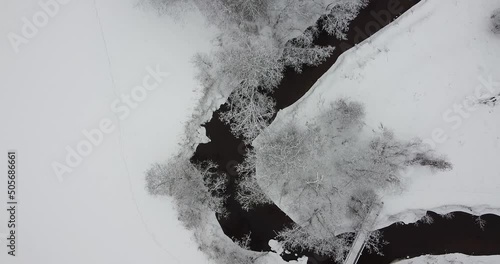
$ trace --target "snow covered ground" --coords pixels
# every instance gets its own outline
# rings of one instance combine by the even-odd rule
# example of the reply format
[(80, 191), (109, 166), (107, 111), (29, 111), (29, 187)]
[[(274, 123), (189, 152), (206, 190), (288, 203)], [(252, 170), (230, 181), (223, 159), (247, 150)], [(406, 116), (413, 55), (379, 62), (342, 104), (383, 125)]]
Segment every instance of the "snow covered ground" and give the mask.
[[(0, 92), (0, 119), (2, 126), (0, 149), (7, 155), (7, 150), (18, 150), (18, 230), (16, 257), (7, 256), (6, 242), (8, 211), (0, 210), (0, 263), (118, 263), (122, 264), (149, 263), (210, 263), (194, 241), (192, 233), (183, 228), (169, 199), (151, 197), (145, 192), (144, 173), (152, 163), (164, 161), (178, 152), (184, 133), (184, 126), (191, 116), (201, 95), (191, 60), (195, 52), (205, 52), (211, 49), (216, 30), (207, 26), (198, 13), (184, 14), (173, 19), (137, 5), (137, 0), (88, 0), (84, 1), (58, 0), (0, 1), (0, 34), (5, 37), (0, 43), (0, 78), (2, 85)], [(0, 181), (0, 204), (7, 204), (6, 178)], [(260, 259), (261, 263), (277, 263), (281, 261), (278, 255), (271, 254)]]
[[(413, 169), (405, 173), (406, 189), (402, 192), (388, 192), (383, 196), (384, 205), (377, 227), (381, 227), (400, 220), (413, 221), (425, 214), (425, 210), (433, 210), (443, 213), (458, 210), (480, 214), (489, 212), (500, 214), (500, 171), (498, 167), (500, 156), (500, 106), (477, 104), (481, 98), (500, 94), (500, 36), (494, 36), (490, 30), (490, 17), (495, 9), (500, 8), (500, 0), (467, 1), (463, 0), (425, 0), (374, 36), (341, 56), (338, 61), (301, 100), (280, 112), (270, 128), (284, 124), (293, 117), (306, 121), (313, 118), (337, 98), (346, 97), (365, 104), (367, 130), (376, 129), (381, 123), (395, 132), (396, 137), (403, 139), (422, 138), (439, 153), (445, 154), (454, 165), (454, 169), (446, 172), (435, 172), (425, 169)], [(285, 212), (293, 217), (294, 212)]]
[(459, 264), (467, 264), (471, 263), (478, 264), (495, 264), (500, 263), (500, 256), (469, 256), (461, 254), (448, 254), (450, 255), (432, 256), (428, 255), (412, 259), (395, 262), (395, 263), (400, 264), (446, 264), (450, 263)]
[[(184, 123), (188, 119), (199, 95), (193, 67), (189, 60), (195, 52), (209, 50), (215, 31), (207, 28), (198, 14), (191, 14), (179, 23), (150, 11), (136, 7), (136, 0), (60, 1), (59, 8), (52, 7), (46, 23), (38, 0), (0, 2), (0, 58), (0, 78), (2, 82), (0, 93), (0, 117), (2, 129), (0, 140), (0, 150), (6, 155), (6, 150), (17, 149), (19, 162), (18, 257), (7, 256), (4, 235), (0, 236), (0, 263), (183, 263), (209, 263), (193, 241), (191, 233), (182, 228), (168, 199), (152, 198), (144, 190), (143, 173), (151, 163), (164, 160), (177, 151)], [(99, 128), (101, 120), (110, 120), (114, 130), (104, 136), (102, 140), (80, 164), (58, 178), (52, 167), (54, 161), (66, 166), (67, 146), (75, 150), (78, 144), (86, 140), (82, 130), (92, 131)], [(170, 73), (169, 77), (161, 78), (158, 88), (147, 92), (143, 101), (137, 103), (136, 109), (129, 107), (130, 115), (126, 116), (125, 104), (119, 101), (116, 107), (123, 107), (115, 114), (109, 109), (121, 94), (128, 95), (149, 76), (148, 67), (156, 71), (157, 64), (161, 71)], [(29, 20), (38, 19), (38, 33), (28, 32), (27, 42), (21, 42), (17, 54), (7, 38), (11, 32), (23, 37), (23, 16)], [(7, 215), (5, 210), (0, 210), (0, 233), (7, 234)], [(0, 180), (0, 204), (6, 205), (6, 177)], [(142, 100), (144, 94), (136, 90), (136, 98)], [(152, 76), (149, 80), (150, 85), (157, 81)]]

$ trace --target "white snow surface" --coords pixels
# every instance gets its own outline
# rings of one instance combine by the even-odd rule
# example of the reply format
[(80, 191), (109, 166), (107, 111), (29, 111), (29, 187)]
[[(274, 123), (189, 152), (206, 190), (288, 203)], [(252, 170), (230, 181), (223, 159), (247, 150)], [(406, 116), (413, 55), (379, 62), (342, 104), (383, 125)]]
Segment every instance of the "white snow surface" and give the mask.
[[(208, 263), (205, 256), (199, 252), (190, 232), (184, 229), (178, 221), (173, 205), (168, 199), (149, 197), (144, 188), (144, 172), (151, 163), (164, 161), (176, 152), (184, 123), (189, 117), (199, 95), (194, 77), (195, 72), (190, 60), (196, 52), (209, 50), (215, 32), (207, 27), (198, 14), (191, 14), (185, 19), (190, 23), (177, 23), (167, 17), (160, 17), (153, 11), (137, 8), (135, 0), (100, 0), (70, 1), (26, 44), (21, 45), (18, 54), (14, 52), (5, 36), (10, 32), (21, 33), (22, 17), (30, 19), (41, 10), (37, 0), (23, 1), (1, 1), (0, 6), (0, 31), (3, 39), (0, 43), (0, 72), (2, 83), (0, 102), (0, 118), (2, 125), (0, 148), (3, 153), (10, 149), (18, 150), (18, 201), (18, 253), (15, 258), (7, 255), (4, 236), (1, 237), (0, 263), (131, 263)], [(85, 139), (81, 131), (95, 129), (103, 118), (110, 118), (119, 129), (105, 136), (103, 142), (70, 173), (64, 175), (60, 183), (51, 166), (52, 162), (64, 162), (67, 144), (74, 149), (77, 143)], [(121, 94), (128, 94), (148, 74), (145, 68), (157, 66), (172, 74), (155, 90), (151, 91), (127, 119), (120, 121), (110, 110), (110, 104)], [(6, 204), (6, 177), (0, 180), (0, 204)], [(6, 233), (7, 211), (0, 210), (0, 233)]]
[[(339, 98), (348, 98), (364, 103), (366, 112), (366, 133), (382, 124), (395, 132), (396, 137), (403, 139), (422, 138), (434, 146), (437, 153), (446, 155), (455, 168), (451, 171), (437, 172), (419, 168), (404, 172), (405, 186), (403, 191), (388, 191), (382, 194), (384, 205), (376, 227), (382, 227), (401, 220), (412, 222), (424, 215), (426, 210), (433, 210), (442, 213), (459, 210), (477, 214), (492, 213), (500, 214), (500, 171), (497, 164), (500, 159), (500, 106), (477, 104), (476, 93), (482, 97), (500, 94), (500, 36), (492, 34), (490, 30), (490, 17), (494, 9), (500, 8), (500, 0), (469, 1), (465, 0), (424, 0), (391, 24), (361, 44), (343, 54), (332, 68), (322, 76), (307, 94), (294, 104), (278, 113), (276, 120), (268, 129), (285, 124), (293, 118), (302, 122), (313, 119), (332, 102)], [(467, 98), (471, 98), (462, 112), (454, 112), (454, 105), (462, 104)], [(294, 220), (294, 212), (283, 209)]]
[(428, 255), (406, 260), (398, 261), (393, 263), (402, 264), (446, 264), (450, 263), (457, 264), (495, 264), (500, 263), (500, 256), (469, 256), (461, 254), (449, 254), (447, 255), (442, 255), (436, 256)]
[[(185, 136), (184, 126), (194, 113), (201, 94), (191, 59), (196, 52), (208, 52), (213, 48), (212, 39), (218, 34), (195, 12), (174, 17), (160, 16), (154, 11), (138, 5), (137, 0), (110, 0), (60, 1), (59, 9), (28, 43), (21, 44), (16, 54), (7, 37), (11, 32), (22, 36), (23, 16), (30, 20), (42, 10), (38, 0), (0, 2), (0, 35), (6, 36), (0, 43), (0, 79), (3, 85), (0, 89), (0, 120), (2, 125), (0, 149), (6, 156), (8, 150), (16, 150), (18, 154), (18, 178), (17, 245), (16, 258), (6, 254), (7, 210), (0, 210), (0, 263), (103, 264), (170, 263), (189, 264), (212, 263), (198, 248), (191, 231), (186, 230), (177, 219), (177, 215), (170, 198), (150, 196), (145, 190), (144, 173), (152, 163), (164, 161), (178, 152)], [(110, 119), (115, 128), (113, 132), (105, 135), (101, 143), (94, 147), (82, 163), (63, 175), (60, 182), (51, 165), (56, 161), (64, 165), (68, 146), (75, 150), (78, 144), (86, 139), (82, 131), (96, 130), (103, 119)], [(155, 90), (148, 91), (145, 100), (130, 108), (130, 116), (123, 118), (110, 110), (111, 104), (122, 95), (128, 95), (150, 75), (148, 67), (170, 73)], [(7, 205), (7, 177), (0, 179), (0, 204)], [(260, 263), (283, 263), (278, 254), (269, 254), (259, 259)], [(223, 103), (224, 97), (218, 96), (211, 105)], [(204, 118), (211, 117), (211, 112), (196, 114)], [(207, 140), (202, 130), (198, 141)]]

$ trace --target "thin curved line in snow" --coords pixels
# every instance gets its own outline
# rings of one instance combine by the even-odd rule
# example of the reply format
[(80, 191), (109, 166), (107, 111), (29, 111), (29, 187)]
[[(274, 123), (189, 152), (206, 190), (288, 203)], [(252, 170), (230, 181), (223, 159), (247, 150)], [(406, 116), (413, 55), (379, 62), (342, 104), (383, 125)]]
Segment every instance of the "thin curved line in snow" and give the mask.
[[(155, 237), (153, 233), (149, 229), (139, 208), (135, 193), (133, 192), (132, 182), (129, 169), (123, 149), (123, 143), (122, 130), (121, 126), (120, 119), (116, 113), (115, 113), (117, 120), (118, 134), (118, 138), (120, 149), (120, 153), (121, 159), (125, 167), (128, 181), (129, 189), (137, 212), (145, 230), (156, 245), (163, 251), (169, 255), (177, 261), (177, 263), (181, 263), (179, 259), (166, 249), (163, 246)], [(113, 75), (111, 59), (109, 55), (108, 45), (105, 36), (99, 13), (97, 6), (96, 0), (93, 0), (96, 17), (97, 18), (102, 40), (104, 44), (108, 65), (109, 70), (109, 74), (112, 85), (113, 92), (118, 99), (118, 95), (117, 90), (115, 83), (115, 79)]]

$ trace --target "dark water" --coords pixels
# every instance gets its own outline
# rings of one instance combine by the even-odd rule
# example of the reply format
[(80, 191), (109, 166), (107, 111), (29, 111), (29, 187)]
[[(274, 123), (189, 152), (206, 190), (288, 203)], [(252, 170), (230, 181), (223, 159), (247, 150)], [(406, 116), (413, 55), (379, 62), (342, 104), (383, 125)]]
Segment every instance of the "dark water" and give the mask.
[[(198, 145), (191, 162), (211, 160), (218, 164), (220, 173), (227, 173), (230, 177), (228, 192), (230, 196), (226, 206), (231, 215), (227, 218), (218, 220), (225, 234), (233, 238), (241, 238), (251, 232), (251, 249), (258, 251), (269, 251), (268, 241), (276, 236), (276, 232), (294, 223), (293, 221), (275, 205), (259, 207), (249, 212), (244, 211), (234, 199), (235, 180), (238, 176), (233, 167), (242, 161), (247, 148), (241, 139), (233, 136), (230, 131), (229, 126), (219, 121), (219, 114), (227, 108), (224, 104), (218, 111), (214, 112), (212, 119), (205, 126), (207, 135), (212, 142)], [(317, 67), (304, 67), (303, 72), (299, 74), (290, 69), (286, 70), (284, 79), (272, 95), (276, 102), (277, 110), (282, 109), (292, 104), (304, 95), (313, 85), (335, 62), (342, 53), (374, 34), (416, 4), (420, 0), (372, 0), (370, 4), (360, 12), (359, 16), (352, 22), (345, 41), (340, 41), (322, 32), (316, 42), (319, 45), (334, 45), (336, 49), (330, 58)], [(405, 232), (410, 235), (421, 232), (428, 235), (439, 241), (432, 233), (424, 233), (425, 226), (416, 228), (409, 230), (398, 230), (402, 226), (394, 227), (390, 226), (386, 231), (386, 237), (394, 246), (403, 245), (397, 248), (388, 248), (389, 252), (384, 259), (367, 254), (363, 254), (362, 263), (390, 263), (391, 260), (419, 254), (434, 253), (429, 250), (448, 249), (447, 245), (426, 248), (420, 245), (416, 246), (398, 242), (407, 236)], [(314, 257), (304, 251), (303, 254), (310, 256), (311, 263), (334, 263), (328, 260), (322, 260), (318, 257)], [(461, 222), (456, 222), (459, 227)]]
[(427, 212), (435, 221), (431, 224), (416, 224), (402, 225), (394, 224), (388, 227), (381, 229), (385, 240), (390, 243), (383, 248), (384, 256), (380, 256), (363, 252), (358, 264), (381, 264), (390, 263), (395, 260), (415, 257), (427, 254), (438, 255), (453, 253), (462, 253), (468, 255), (496, 255), (500, 254), (500, 216), (492, 215), (484, 215), (480, 218), (486, 221), (483, 230), (476, 222), (477, 216), (461, 212), (455, 212), (453, 219), (446, 219), (432, 212)]

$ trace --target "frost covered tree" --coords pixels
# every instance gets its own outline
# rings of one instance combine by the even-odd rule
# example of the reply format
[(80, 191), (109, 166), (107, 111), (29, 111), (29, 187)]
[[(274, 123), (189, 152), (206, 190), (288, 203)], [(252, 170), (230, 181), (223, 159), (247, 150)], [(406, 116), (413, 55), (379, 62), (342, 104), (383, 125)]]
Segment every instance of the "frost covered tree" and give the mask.
[(281, 230), (278, 234), (277, 238), (287, 250), (296, 251), (308, 251), (323, 256), (333, 257), (338, 262), (342, 262), (345, 258), (351, 247), (354, 237), (352, 233), (348, 233), (338, 236), (331, 234), (319, 237), (310, 232), (306, 229), (298, 225), (293, 225), (292, 227)]
[(475, 218), (475, 222), (479, 227), (483, 232), (485, 228), (487, 223), (486, 220), (484, 220), (481, 216), (478, 216)]
[(317, 250), (318, 254), (334, 254), (337, 249), (333, 238), (339, 227), (360, 230), (372, 208), (379, 200), (377, 192), (386, 190), (390, 187), (401, 188), (401, 178), (405, 169), (411, 166), (426, 166), (440, 170), (450, 169), (451, 165), (443, 158), (424, 148), (420, 140), (403, 140), (396, 138), (395, 134), (381, 125), (380, 130), (366, 129), (364, 122), (365, 110), (360, 103), (343, 98), (326, 107), (315, 119), (310, 119), (305, 125), (293, 119), (264, 131), (255, 142), (257, 171), (256, 176), (257, 182), (266, 194), (301, 226), (285, 231), (281, 238), (288, 243), (290, 249), (295, 249), (300, 246), (306, 250)]
[[(334, 47), (321, 47), (313, 43), (319, 29), (315, 24), (319, 18), (328, 14), (322, 23), (323, 29), (332, 34), (343, 34), (348, 28), (348, 24), (356, 15), (359, 9), (364, 6), (365, 0), (328, 0), (320, 1), (298, 0), (143, 0), (151, 2), (152, 6), (160, 10), (166, 10), (173, 5), (185, 5), (195, 7), (213, 24), (222, 30), (218, 38), (218, 48), (210, 54), (201, 54), (196, 56), (194, 61), (199, 71), (198, 78), (207, 91), (215, 89), (227, 97), (231, 93), (229, 112), (223, 116), (223, 120), (232, 126), (232, 131), (238, 136), (242, 136), (250, 143), (274, 114), (274, 108), (270, 106), (270, 99), (260, 94), (270, 92), (280, 83), (285, 67), (291, 67), (300, 73), (303, 65), (316, 66), (328, 58), (333, 53)], [(235, 113), (242, 110), (249, 113)]]
[(306, 130), (301, 129), (291, 122), (282, 130), (280, 134), (272, 133), (266, 133), (262, 135), (262, 142), (257, 147), (257, 156), (256, 161), (260, 166), (259, 177), (260, 183), (266, 186), (273, 185), (282, 185), (287, 180), (285, 176), (295, 173), (301, 173), (307, 165), (307, 158), (310, 154), (308, 145), (312, 140), (312, 133)]
[(370, 232), (370, 233), (366, 241), (365, 242), (365, 251), (366, 249), (369, 254), (376, 254), (382, 256), (383, 256), (383, 251), (382, 253), (383, 246), (388, 244), (388, 242), (383, 240), (383, 235), (381, 231), (377, 230)]
[(283, 53), (281, 60), (284, 66), (291, 67), (297, 72), (301, 72), (303, 65), (312, 66), (316, 66), (323, 62), (331, 55), (335, 48), (327, 46), (328, 47), (322, 47), (314, 44), (314, 40), (318, 33), (317, 28), (313, 28), (308, 30), (303, 34), (291, 40), (284, 44)]
[(142, 0), (142, 2), (147, 2), (161, 13), (169, 13), (168, 9), (182, 5), (192, 8), (197, 8), (210, 22), (220, 26), (224, 26), (224, 24), (250, 22), (260, 19), (265, 19), (268, 13), (269, 1), (265, 0), (186, 0)]
[(198, 165), (191, 164), (187, 159), (177, 156), (168, 161), (166, 164), (154, 164), (146, 173), (146, 190), (153, 195), (165, 195), (173, 198), (178, 211), (179, 220), (189, 229), (195, 228), (201, 224), (202, 214), (208, 208), (222, 215), (226, 213), (223, 205), (225, 197), (223, 196), (226, 186), (226, 179), (216, 173), (216, 164), (209, 162)]
[(335, 163), (337, 170), (355, 181), (361, 181), (381, 187), (390, 184), (398, 185), (400, 181), (399, 173), (407, 166), (406, 164), (412, 160), (419, 146), (419, 142), (415, 141), (409, 142), (403, 142), (396, 139), (393, 132), (382, 127), (380, 132), (368, 142), (359, 142), (351, 144), (345, 150), (345, 152)]
[(267, 127), (273, 116), (275, 103), (272, 98), (256, 90), (256, 89), (239, 89), (233, 92), (229, 98), (228, 103), (228, 110), (221, 113), (220, 118), (222, 121), (230, 125), (231, 130), (233, 134), (244, 139), (246, 143), (251, 143), (252, 140), (259, 135), (264, 128)]
[(322, 29), (335, 37), (340, 40), (344, 40), (347, 38), (346, 33), (348, 31), (350, 22), (358, 15), (360, 9), (366, 5), (370, 1), (366, 0), (356, 1), (345, 0), (333, 3), (329, 5), (330, 11), (327, 15), (325, 15), (321, 22)]
[(245, 156), (245, 160), (240, 164), (236, 168), (236, 169), (240, 176), (238, 180), (237, 188), (236, 199), (240, 204), (244, 210), (248, 211), (258, 206), (268, 204), (272, 204), (272, 202), (262, 190), (258, 184), (255, 178), (256, 164), (256, 156), (255, 151), (249, 150)]
[(491, 17), (492, 25), (492, 31), (496, 34), (500, 34), (500, 9), (497, 9), (493, 14)]
[(320, 114), (318, 122), (322, 124), (321, 126), (323, 130), (327, 130), (326, 133), (333, 131), (335, 131), (339, 134), (344, 132), (347, 130), (355, 130), (351, 132), (359, 132), (363, 125), (363, 119), (365, 116), (365, 112), (364, 107), (361, 103), (353, 101), (349, 101), (344, 98), (340, 98), (334, 102), (324, 111)]

